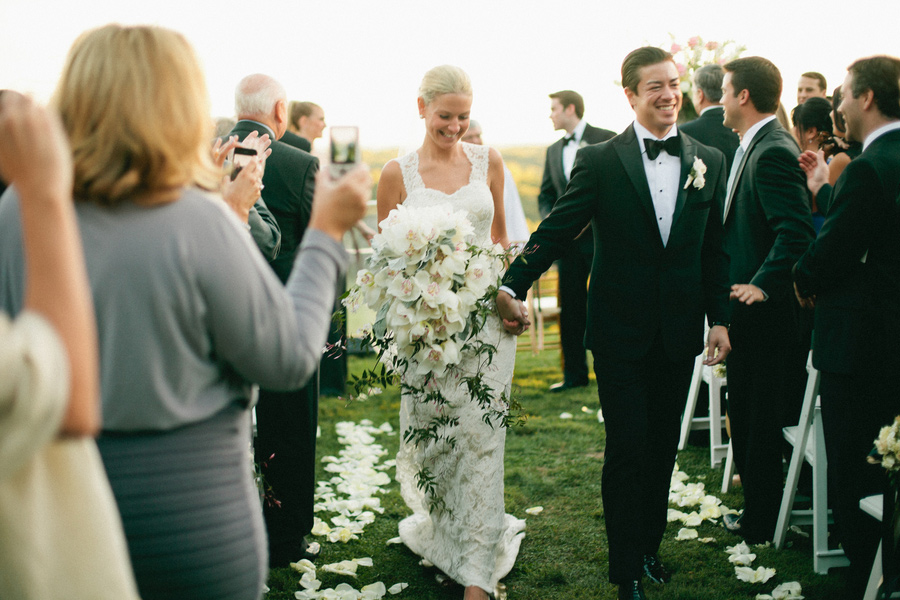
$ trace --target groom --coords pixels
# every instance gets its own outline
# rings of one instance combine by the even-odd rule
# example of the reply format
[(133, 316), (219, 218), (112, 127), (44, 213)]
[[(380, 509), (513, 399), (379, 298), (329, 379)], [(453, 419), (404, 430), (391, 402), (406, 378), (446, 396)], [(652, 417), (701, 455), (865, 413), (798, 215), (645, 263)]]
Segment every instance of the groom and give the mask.
[(583, 148), (578, 153), (567, 191), (530, 239), (521, 258), (511, 265), (497, 298), (498, 310), (510, 332), (522, 332), (529, 322), (521, 301), (533, 281), (539, 277), (589, 223), (593, 225), (594, 255), (590, 286), (585, 346), (592, 351), (607, 435), (602, 482), (602, 493), (609, 544), (609, 580), (619, 585), (619, 600), (646, 600), (641, 576), (663, 584), (671, 578), (656, 555), (666, 526), (668, 491), (694, 358), (702, 349), (704, 313), (710, 323), (707, 364), (720, 363), (730, 350), (727, 326), (729, 305), (728, 260), (723, 248), (724, 155), (677, 132), (675, 125), (682, 99), (679, 77), (672, 55), (656, 47), (643, 47), (631, 52), (622, 64), (622, 83), (637, 120), (621, 134), (606, 142)]

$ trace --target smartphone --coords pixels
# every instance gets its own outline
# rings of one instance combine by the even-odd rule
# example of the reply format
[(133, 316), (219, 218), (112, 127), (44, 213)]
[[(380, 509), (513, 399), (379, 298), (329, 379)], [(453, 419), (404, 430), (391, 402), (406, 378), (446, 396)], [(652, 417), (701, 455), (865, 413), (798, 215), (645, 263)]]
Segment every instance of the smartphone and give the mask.
[(251, 159), (257, 155), (257, 151), (254, 149), (239, 147), (235, 147), (233, 151), (231, 179), (233, 181), (244, 167), (249, 163)]
[(329, 171), (332, 179), (337, 179), (353, 168), (359, 161), (359, 129), (355, 126), (331, 126), (330, 131), (330, 162)]

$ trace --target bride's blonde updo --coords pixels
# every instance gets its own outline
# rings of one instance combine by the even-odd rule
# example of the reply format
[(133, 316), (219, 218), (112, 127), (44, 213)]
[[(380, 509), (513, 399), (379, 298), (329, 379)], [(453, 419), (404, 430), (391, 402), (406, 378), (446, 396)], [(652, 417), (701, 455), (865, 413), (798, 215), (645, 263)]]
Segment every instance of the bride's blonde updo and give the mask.
[(449, 93), (472, 96), (472, 87), (470, 78), (461, 68), (450, 65), (442, 65), (430, 69), (423, 78), (419, 90), (419, 95), (427, 106), (436, 96)]

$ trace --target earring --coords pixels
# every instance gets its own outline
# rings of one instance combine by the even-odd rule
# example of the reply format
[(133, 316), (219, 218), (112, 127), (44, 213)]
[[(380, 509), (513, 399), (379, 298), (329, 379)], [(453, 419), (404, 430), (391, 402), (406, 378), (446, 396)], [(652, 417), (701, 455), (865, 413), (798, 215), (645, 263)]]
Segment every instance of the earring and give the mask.
[(424, 119), (424, 114), (420, 114), (420, 119)]

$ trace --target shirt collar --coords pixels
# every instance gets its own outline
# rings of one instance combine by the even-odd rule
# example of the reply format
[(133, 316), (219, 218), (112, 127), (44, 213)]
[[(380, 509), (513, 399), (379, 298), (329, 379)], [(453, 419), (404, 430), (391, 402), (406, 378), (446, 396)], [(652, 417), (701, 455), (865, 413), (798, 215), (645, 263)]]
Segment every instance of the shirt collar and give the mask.
[(701, 111), (700, 115), (702, 115), (713, 109), (722, 109), (724, 112), (724, 107), (721, 105), (712, 105), (706, 107)]
[(268, 133), (269, 137), (272, 142), (277, 141), (273, 130), (266, 125), (257, 121), (250, 119), (242, 119), (237, 123), (245, 122), (252, 123), (261, 127)]
[(576, 143), (580, 143), (582, 138), (587, 124), (585, 120), (583, 119), (578, 122), (578, 123), (573, 130), (572, 134)]
[[(673, 125), (667, 134), (663, 138), (659, 138), (654, 134), (652, 133), (637, 121), (633, 122), (634, 131), (640, 141), (646, 138), (654, 139), (655, 140), (660, 139), (664, 140), (678, 135), (677, 125)], [(645, 150), (642, 143), (641, 145), (642, 153), (646, 151)]]
[(862, 148), (864, 152), (867, 147), (879, 137), (891, 131), (900, 129), (900, 121), (894, 121), (873, 131), (866, 137)]
[(760, 129), (768, 123), (776, 119), (776, 115), (773, 114), (760, 120), (748, 129), (747, 131), (742, 137), (740, 144), (746, 153), (753, 139)]

